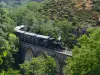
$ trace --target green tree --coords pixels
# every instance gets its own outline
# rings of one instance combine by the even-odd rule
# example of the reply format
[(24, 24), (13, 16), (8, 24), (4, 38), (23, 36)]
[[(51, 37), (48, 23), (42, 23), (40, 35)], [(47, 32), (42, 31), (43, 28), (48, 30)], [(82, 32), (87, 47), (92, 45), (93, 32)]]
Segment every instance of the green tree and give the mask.
[(100, 1), (98, 0), (93, 0), (93, 7), (95, 11), (100, 12)]
[(8, 75), (7, 71), (11, 69), (8, 68), (15, 68), (14, 64), (15, 66), (15, 59), (16, 61), (15, 56), (18, 51), (18, 40), (17, 38), (14, 34), (10, 34), (13, 32), (14, 28), (14, 23), (15, 25), (14, 19), (13, 21), (9, 14), (10, 11), (6, 8), (0, 8), (0, 75), (6, 75), (7, 72), (7, 75)]
[(51, 75), (56, 75), (56, 65), (57, 67), (56, 63), (53, 58), (49, 56), (46, 54), (44, 56), (40, 56), (32, 59), (32, 61), (27, 62), (29, 61), (27, 61), (20, 65), (22, 70), (23, 70), (24, 74), (27, 75), (31, 75), (32, 73), (36, 75), (46, 75), (44, 74)]
[(89, 32), (91, 32), (89, 36), (85, 35), (83, 35), (83, 36), (79, 38), (79, 43), (81, 47), (80, 48), (78, 47), (74, 47), (73, 52), (73, 57), (69, 58), (67, 62), (66, 60), (67, 65), (64, 67), (64, 74), (67, 75), (98, 75), (100, 74), (99, 70), (100, 72), (100, 64), (99, 66), (100, 62), (100, 55), (99, 57), (100, 53), (100, 49), (99, 51), (100, 47), (100, 37), (99, 39), (100, 35), (100, 28), (98, 27), (90, 29), (89, 28)]
[(42, 10), (42, 12), (45, 16), (46, 14), (46, 17), (52, 20), (59, 19), (60, 19), (60, 20), (64, 18), (69, 19), (73, 13), (72, 11), (73, 11), (74, 6), (72, 5), (74, 5), (72, 1), (70, 0), (49, 0), (51, 1), (44, 2), (44, 6)]
[(32, 26), (34, 22), (35, 24), (37, 20), (39, 20), (38, 23), (40, 20), (39, 19), (41, 19), (42, 15), (40, 17), (40, 14), (38, 10), (42, 8), (42, 3), (36, 2), (32, 1), (34, 2), (30, 2), (22, 6), (19, 6), (19, 8), (13, 9), (10, 14), (11, 14), (11, 18), (14, 19), (15, 23), (16, 21), (16, 25), (20, 25), (23, 24)]
[[(16, 42), (17, 41), (17, 37), (14, 34), (11, 34), (9, 35), (9, 41), (6, 40), (3, 37), (0, 37), (1, 39), (0, 39), (0, 58), (1, 59), (0, 62), (2, 63), (0, 64), (0, 72), (1, 70), (8, 70), (8, 68), (10, 68), (10, 67), (14, 67), (13, 65), (14, 65), (15, 61), (14, 57), (12, 56), (17, 53), (18, 50), (18, 48), (17, 48), (17, 43)], [(16, 46), (14, 45), (16, 43)], [(9, 42), (10, 41), (10, 42)]]
[(58, 37), (60, 35), (62, 37), (62, 41), (63, 41), (65, 45), (70, 46), (71, 45), (72, 35), (71, 33), (73, 28), (72, 23), (73, 22), (70, 22), (65, 19), (66, 20), (58, 21), (60, 20), (55, 21), (54, 26), (58, 27), (59, 29), (58, 34), (59, 32)]
[(1, 75), (14, 75), (12, 74), (17, 75), (21, 75), (19, 71), (18, 70), (14, 70), (10, 68), (8, 71), (2, 71), (0, 74)]

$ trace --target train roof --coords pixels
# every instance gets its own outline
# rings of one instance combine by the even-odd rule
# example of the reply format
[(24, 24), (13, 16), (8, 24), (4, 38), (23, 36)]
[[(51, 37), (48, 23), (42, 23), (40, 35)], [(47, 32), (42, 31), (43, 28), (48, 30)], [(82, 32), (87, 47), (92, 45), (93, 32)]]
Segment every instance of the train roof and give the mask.
[(24, 25), (20, 25), (20, 26), (15, 27), (15, 30), (21, 30), (19, 29), (26, 27)]
[(23, 31), (19, 29), (26, 27), (24, 25), (20, 25), (20, 26), (15, 27), (15, 31), (17, 32), (27, 34), (25, 35), (36, 36), (38, 38), (51, 39), (51, 40), (55, 38), (53, 38), (49, 37), (51, 36), (46, 36), (37, 34), (24, 31)]
[(37, 36), (36, 35), (35, 33), (26, 32), (24, 34), (33, 36)]
[(32, 36), (37, 36), (35, 37), (40, 38), (49, 39), (50, 37), (51, 36), (46, 36), (33, 33), (27, 32), (24, 33), (24, 34)]
[(50, 36), (46, 36), (37, 34), (36, 37), (48, 39), (50, 38)]
[(50, 38), (50, 36), (46, 36), (33, 33), (27, 32), (24, 33), (24, 34), (32, 36), (36, 36), (38, 38), (50, 39), (54, 39), (55, 38)]
[(17, 30), (16, 32), (23, 33), (26, 31)]

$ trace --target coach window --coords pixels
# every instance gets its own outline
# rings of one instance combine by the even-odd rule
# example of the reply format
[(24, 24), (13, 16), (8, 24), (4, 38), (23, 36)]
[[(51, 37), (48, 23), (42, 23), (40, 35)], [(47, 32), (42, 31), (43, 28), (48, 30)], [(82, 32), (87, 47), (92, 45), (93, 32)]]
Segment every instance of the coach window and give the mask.
[(48, 40), (43, 40), (43, 43), (44, 47), (47, 47)]
[(30, 40), (33, 45), (34, 43), (34, 35), (33, 37), (32, 35)]
[(40, 43), (39, 44), (40, 46), (44, 46), (44, 40), (45, 39), (41, 38), (39, 40)]
[(29, 36), (27, 34), (27, 39), (26, 39), (28, 43), (29, 41)]
[(24, 42), (28, 41), (27, 40), (27, 35), (25, 33), (24, 38)]
[(39, 40), (36, 36), (35, 41), (35, 45), (38, 45), (39, 41)]
[(20, 35), (20, 39), (22, 42), (23, 38), (23, 34)]

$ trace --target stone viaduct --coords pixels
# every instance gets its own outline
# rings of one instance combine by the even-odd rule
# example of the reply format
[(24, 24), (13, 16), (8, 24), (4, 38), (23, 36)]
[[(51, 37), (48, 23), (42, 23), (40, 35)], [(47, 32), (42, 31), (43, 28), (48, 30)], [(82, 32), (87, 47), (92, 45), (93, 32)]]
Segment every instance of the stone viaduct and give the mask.
[[(49, 55), (53, 57), (56, 61), (57, 64), (60, 69), (61, 72), (61, 69), (65, 63), (63, 62), (68, 58), (66, 57), (72, 56), (71, 50), (70, 52), (67, 48), (64, 50), (53, 50), (46, 48), (38, 46), (28, 43), (21, 41), (20, 42), (20, 47), (19, 52), (20, 54), (20, 58), (22, 62), (26, 61), (30, 61), (33, 57), (36, 57), (45, 52)], [(15, 30), (16, 30), (16, 29), (15, 28)]]

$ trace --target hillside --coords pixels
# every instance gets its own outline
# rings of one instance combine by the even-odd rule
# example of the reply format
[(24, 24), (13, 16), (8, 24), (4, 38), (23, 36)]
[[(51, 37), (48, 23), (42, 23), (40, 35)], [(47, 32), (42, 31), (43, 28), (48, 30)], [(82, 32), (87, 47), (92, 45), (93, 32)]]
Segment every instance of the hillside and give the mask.
[[(4, 0), (0, 0), (0, 52), (0, 75), (52, 75), (100, 75), (100, 0), (49, 0), (44, 0), (43, 2), (39, 2), (42, 0)], [(59, 57), (61, 58), (60, 62), (61, 61), (63, 60), (62, 56), (61, 51), (63, 52), (63, 49), (69, 49), (69, 51), (72, 51), (72, 57), (66, 58), (65, 59), (66, 59), (64, 63), (58, 62), (57, 58)], [(22, 33), (15, 33), (14, 27), (18, 26), (19, 27), (21, 25), (26, 27), (22, 30), (24, 30), (27, 32), (21, 31), (20, 32)], [(50, 52), (52, 49), (52, 56), (45, 52)], [(24, 47), (20, 47), (22, 43), (24, 43)], [(38, 52), (34, 53), (33, 50), (37, 50)], [(42, 49), (45, 49), (43, 53), (42, 54)], [(40, 53), (41, 54), (36, 55), (36, 53)], [(35, 45), (37, 48), (34, 48)], [(38, 47), (40, 50), (38, 51)], [(16, 35), (15, 34), (18, 34), (18, 36)], [(54, 53), (57, 52), (58, 54)]]

